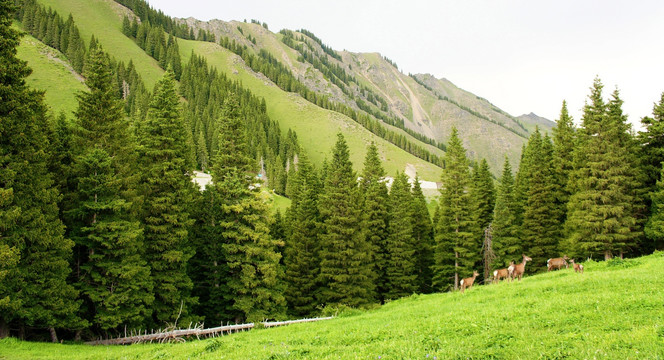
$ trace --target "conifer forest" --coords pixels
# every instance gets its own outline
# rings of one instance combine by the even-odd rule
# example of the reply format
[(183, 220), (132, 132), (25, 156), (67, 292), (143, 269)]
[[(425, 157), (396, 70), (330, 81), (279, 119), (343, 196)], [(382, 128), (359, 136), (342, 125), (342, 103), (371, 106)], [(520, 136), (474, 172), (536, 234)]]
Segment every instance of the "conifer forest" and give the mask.
[[(491, 283), (493, 272), (529, 256), (533, 264), (525, 268), (526, 276), (546, 271), (547, 259), (566, 255), (570, 258), (604, 260), (645, 255), (664, 249), (664, 92), (638, 131), (628, 122), (619, 90), (607, 91), (598, 77), (590, 85), (581, 119), (573, 119), (563, 101), (554, 128), (530, 131), (516, 163), (506, 156), (501, 170), (492, 173), (488, 160), (470, 156), (461, 133), (455, 128), (440, 142), (406, 128), (400, 118), (388, 114), (386, 101), (379, 94), (364, 90), (365, 98), (352, 105), (316, 93), (269, 52), (254, 53), (234, 41), (174, 20), (149, 6), (145, 0), (115, 0), (137, 15), (123, 18), (122, 31), (165, 71), (153, 88), (147, 86), (133, 61), (114, 57), (93, 37), (84, 39), (73, 15), (61, 14), (34, 0), (0, 0), (0, 336), (40, 341), (83, 340), (120, 336), (128, 329), (152, 329), (202, 324), (206, 326), (315, 317), (342, 308), (369, 309), (406, 296), (459, 290), (460, 280), (479, 272), (475, 284)], [(334, 147), (323, 149), (325, 161), (317, 163), (301, 144), (295, 129), (284, 131), (261, 97), (193, 51), (182, 61), (180, 48), (185, 40), (215, 43), (239, 56), (251, 70), (308, 103), (349, 116), (360, 128), (439, 169), (437, 195), (425, 196), (419, 176), (409, 177), (403, 170), (389, 174), (377, 144), (369, 142), (363, 163), (352, 163), (348, 139), (340, 132), (325, 135), (334, 138)], [(22, 37), (28, 35), (61, 52), (84, 79), (85, 90), (76, 94), (76, 111), (55, 113), (46, 103), (43, 93), (25, 83), (32, 69), (15, 55)], [(301, 54), (299, 61), (317, 68), (349, 95), (361, 84), (335, 63), (341, 57), (308, 31), (301, 30), (325, 50), (319, 55), (295, 40), (293, 31), (279, 33), (284, 43)], [(269, 196), (287, 197), (291, 205), (284, 211), (272, 209)], [(211, 175), (211, 181), (203, 190), (192, 179), (195, 171)]]

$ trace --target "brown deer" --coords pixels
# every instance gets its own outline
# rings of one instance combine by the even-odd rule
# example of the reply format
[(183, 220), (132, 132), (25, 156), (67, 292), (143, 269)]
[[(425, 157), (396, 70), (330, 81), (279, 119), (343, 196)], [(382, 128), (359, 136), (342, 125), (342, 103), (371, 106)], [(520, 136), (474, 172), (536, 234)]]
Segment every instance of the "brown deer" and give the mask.
[(521, 279), (525, 271), (525, 267), (527, 262), (532, 260), (533, 259), (529, 257), (524, 254), (522, 254), (523, 260), (523, 262), (519, 264), (512, 265), (508, 267), (508, 271), (512, 280), (513, 280), (518, 277), (518, 280), (522, 280)]
[(584, 266), (581, 264), (576, 264), (574, 259), (570, 259), (570, 263), (571, 263), (575, 272), (579, 273), (583, 273), (584, 269)]
[(559, 271), (564, 265), (567, 269), (569, 266), (566, 260), (569, 260), (568, 256), (566, 255), (565, 255), (561, 258), (556, 258), (548, 259), (547, 262), (547, 271), (550, 271), (555, 268)]
[[(503, 268), (505, 269), (498, 269), (493, 272), (493, 283), (498, 283), (500, 279), (504, 278), (509, 280), (510, 276), (510, 274), (508, 268)], [(514, 261), (510, 262), (510, 266), (514, 266)]]
[(460, 282), (460, 290), (462, 293), (464, 292), (466, 288), (470, 288), (474, 284), (475, 278), (480, 274), (476, 271), (474, 271), (472, 277), (462, 279)]

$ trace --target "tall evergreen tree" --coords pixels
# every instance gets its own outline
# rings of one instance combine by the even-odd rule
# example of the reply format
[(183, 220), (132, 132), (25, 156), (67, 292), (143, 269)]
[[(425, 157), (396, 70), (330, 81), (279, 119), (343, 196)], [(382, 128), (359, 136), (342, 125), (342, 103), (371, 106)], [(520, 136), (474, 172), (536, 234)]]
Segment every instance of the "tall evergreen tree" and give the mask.
[(511, 260), (517, 262), (523, 251), (522, 245), (519, 236), (519, 227), (516, 221), (516, 203), (514, 197), (515, 188), (511, 165), (508, 158), (506, 156), (498, 190), (494, 214), (494, 221), (492, 225), (493, 233), (493, 248), (496, 258), (493, 264), (495, 268), (502, 268), (507, 267)]
[(191, 258), (193, 250), (188, 244), (188, 229), (193, 224), (186, 209), (193, 196), (193, 188), (186, 162), (188, 152), (185, 125), (180, 112), (179, 97), (176, 92), (174, 74), (168, 70), (162, 79), (158, 82), (145, 119), (138, 125), (138, 138), (140, 149), (139, 162), (143, 171), (141, 181), (141, 192), (144, 196), (142, 207), (142, 221), (144, 225), (144, 241), (146, 248), (145, 257), (150, 267), (154, 286), (155, 300), (152, 307), (155, 324), (162, 326), (168, 323), (174, 323), (179, 316), (184, 323), (189, 323), (190, 305), (195, 301), (191, 296), (192, 283), (186, 271), (187, 262)]
[[(572, 117), (569, 115), (566, 101), (563, 101), (559, 119), (556, 122), (556, 126), (552, 129), (553, 135), (553, 178), (554, 190), (556, 193), (556, 205), (559, 216), (559, 224), (565, 224), (567, 215), (567, 203), (571, 194), (569, 183), (570, 175), (574, 168), (573, 155), (576, 144), (576, 131), (574, 126)], [(565, 235), (561, 232), (561, 240), (559, 244), (559, 251), (565, 254), (571, 250)]]
[(319, 229), (319, 221), (318, 200), (320, 189), (319, 178), (304, 152), (300, 157), (296, 172), (291, 177), (290, 185), (292, 186), (291, 205), (286, 214), (288, 226), (286, 243), (284, 249), (284, 257), (286, 290), (285, 295), (290, 313), (296, 316), (304, 316), (312, 314), (316, 308), (315, 294), (317, 286), (317, 278), (319, 271), (318, 246), (317, 237)]
[(150, 306), (153, 300), (152, 285), (149, 267), (143, 258), (144, 245), (140, 223), (136, 217), (133, 193), (136, 187), (135, 148), (123, 110), (123, 106), (113, 82), (113, 75), (108, 56), (99, 49), (95, 49), (91, 52), (86, 68), (86, 84), (90, 90), (79, 95), (79, 105), (76, 112), (75, 131), (75, 143), (80, 151), (75, 155), (74, 175), (77, 180), (77, 190), (71, 208), (68, 212), (70, 234), (77, 243), (75, 261), (76, 281), (85, 301), (85, 315), (97, 330), (116, 329), (123, 325), (139, 327), (150, 314)]
[(275, 240), (269, 235), (270, 215), (268, 206), (260, 191), (260, 187), (254, 185), (254, 180), (248, 173), (253, 162), (249, 156), (245, 135), (245, 129), (239, 114), (237, 98), (231, 94), (225, 104), (219, 135), (219, 148), (224, 150), (217, 152), (214, 164), (211, 169), (214, 185), (210, 186), (210, 192), (219, 206), (215, 225), (219, 228), (218, 233), (221, 237), (223, 253), (209, 254), (213, 261), (225, 261), (228, 268), (227, 286), (231, 297), (235, 320), (257, 321), (282, 317), (285, 310), (285, 300), (279, 282), (279, 263), (281, 256), (278, 250), (284, 243)]
[(322, 220), (322, 232), (319, 237), (320, 245), (320, 272), (319, 277), (321, 285), (318, 295), (319, 302), (324, 305), (334, 305), (343, 304), (354, 307), (366, 305), (372, 303), (375, 285), (372, 281), (375, 276), (370, 261), (373, 257), (370, 252), (371, 248), (359, 231), (359, 218), (357, 180), (350, 161), (348, 147), (343, 135), (339, 133), (325, 179), (324, 186), (319, 202), (319, 209)]
[(442, 290), (452, 288), (457, 289), (461, 278), (472, 273), (480, 257), (481, 245), (479, 241), (477, 222), (475, 214), (477, 208), (470, 193), (471, 179), (468, 160), (456, 128), (453, 128), (445, 157), (446, 166), (442, 176), (443, 186), (441, 190), (439, 221), (437, 225), (435, 257), (433, 270), (434, 274), (433, 280), (435, 288)]
[(28, 88), (24, 80), (31, 72), (26, 63), (16, 58), (16, 49), (19, 43), (19, 34), (12, 27), (13, 0), (0, 0), (0, 184), (0, 254), (7, 262), (0, 266), (0, 272), (6, 271), (0, 285), (0, 338), (8, 336), (10, 324), (20, 327), (50, 328), (53, 341), (58, 341), (54, 328), (72, 328), (82, 325), (75, 316), (79, 303), (75, 301), (77, 293), (66, 281), (70, 271), (68, 263), (72, 253), (73, 242), (64, 237), (64, 227), (58, 216), (58, 191), (48, 170), (49, 152), (47, 116), (42, 93)]
[(659, 208), (662, 206), (661, 188), (660, 184), (661, 180), (661, 168), (664, 161), (664, 93), (662, 93), (660, 102), (653, 107), (653, 117), (644, 117), (641, 121), (645, 131), (639, 133), (638, 138), (641, 145), (639, 154), (641, 170), (644, 174), (644, 187), (649, 196), (644, 199), (650, 210), (651, 217), (646, 228), (646, 234), (649, 241), (644, 244), (644, 250), (648, 252), (654, 249), (660, 249), (664, 248), (664, 242), (662, 237), (657, 232), (660, 214)]
[(395, 299), (410, 295), (419, 289), (417, 278), (417, 266), (416, 246), (413, 236), (413, 227), (414, 207), (407, 176), (403, 172), (398, 172), (392, 185), (389, 196), (390, 209), (389, 216), (388, 235), (386, 240), (385, 275), (386, 290), (385, 299)]
[(428, 293), (432, 292), (432, 273), (431, 268), (433, 265), (433, 259), (434, 239), (432, 219), (428, 209), (426, 200), (422, 191), (419, 178), (417, 175), (412, 188), (413, 206), (413, 217), (412, 221), (413, 227), (413, 238), (415, 246), (416, 267), (417, 277), (418, 291), (422, 293)]
[(575, 153), (575, 168), (572, 175), (574, 192), (568, 204), (567, 228), (571, 243), (579, 254), (585, 256), (603, 254), (605, 259), (611, 258), (614, 254), (622, 253), (633, 245), (633, 240), (639, 235), (638, 220), (634, 212), (636, 208), (632, 204), (639, 202), (633, 191), (639, 187), (634, 180), (635, 164), (632, 158), (633, 149), (629, 141), (628, 125), (621, 109), (622, 102), (616, 92), (608, 107), (602, 97), (603, 85), (599, 79), (595, 79), (590, 96), (590, 103), (584, 106), (583, 127), (579, 132), (580, 143)]
[[(524, 182), (526, 186), (521, 237), (524, 252), (533, 259), (533, 264), (545, 264), (548, 258), (557, 257), (561, 226), (559, 210), (557, 203), (555, 182), (553, 176), (553, 148), (548, 135), (542, 138), (538, 128), (529, 139), (526, 152), (530, 166), (529, 170), (525, 175)], [(542, 268), (540, 267), (530, 267), (529, 272)]]
[(384, 181), (385, 171), (382, 166), (376, 145), (373, 143), (369, 146), (365, 158), (360, 187), (362, 210), (361, 226), (362, 235), (372, 248), (373, 259), (372, 260), (376, 286), (376, 292), (378, 300), (384, 300), (388, 287), (385, 281), (386, 246), (388, 223), (388, 191), (387, 186)]
[[(660, 251), (664, 249), (664, 179), (660, 175), (660, 180), (657, 182), (655, 190), (651, 195), (652, 204), (651, 209), (651, 213), (645, 226), (645, 234), (652, 243), (650, 247)], [(661, 172), (664, 173), (664, 163)]]

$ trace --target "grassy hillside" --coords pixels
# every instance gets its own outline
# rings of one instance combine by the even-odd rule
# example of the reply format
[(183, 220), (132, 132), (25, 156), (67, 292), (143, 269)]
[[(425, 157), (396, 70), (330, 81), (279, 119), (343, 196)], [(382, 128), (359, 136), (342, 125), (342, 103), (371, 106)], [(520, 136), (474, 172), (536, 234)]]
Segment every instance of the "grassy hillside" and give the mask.
[(182, 344), (143, 345), (98, 347), (22, 342), (14, 339), (0, 340), (0, 358), (23, 359), (69, 358), (73, 359), (122, 358), (152, 359), (163, 358), (238, 359), (403, 359), (493, 358), (498, 359), (575, 358), (618, 359), (643, 358), (653, 359), (664, 357), (664, 308), (661, 295), (664, 291), (664, 252), (645, 257), (623, 261), (619, 259), (608, 262), (587, 262), (585, 274), (577, 274), (568, 269), (525, 278), (520, 282), (475, 287), (464, 293), (449, 293), (410, 297), (390, 303), (378, 309), (364, 312), (348, 310), (333, 320), (254, 331), (200, 341), (193, 340)]
[(156, 61), (145, 53), (134, 41), (123, 35), (121, 31), (122, 19), (125, 13), (129, 13), (129, 11), (112, 0), (38, 0), (38, 2), (57, 11), (65, 19), (71, 13), (81, 33), (82, 38), (88, 43), (93, 33), (106, 52), (118, 60), (128, 62), (132, 60), (138, 72), (145, 83), (147, 88), (151, 90), (155, 83), (160, 79), (164, 72)]
[(213, 43), (187, 40), (178, 40), (183, 61), (187, 62), (192, 51), (206, 57), (209, 64), (226, 73), (232, 78), (240, 81), (257, 96), (265, 98), (269, 116), (279, 122), (283, 132), (290, 128), (296, 131), (300, 144), (315, 163), (320, 164), (330, 152), (336, 140), (335, 134), (339, 131), (343, 133), (349, 145), (352, 161), (356, 169), (361, 169), (368, 146), (372, 140), (376, 142), (388, 173), (394, 174), (398, 171), (404, 171), (406, 164), (413, 164), (422, 178), (428, 180), (437, 180), (440, 176), (442, 169), (422, 160), (375, 136), (349, 118), (336, 112), (323, 109), (305, 100), (297, 94), (285, 92), (273, 84), (270, 80), (246, 67), (241, 58), (220, 46)]
[(27, 84), (31, 87), (45, 91), (45, 101), (52, 109), (55, 115), (63, 111), (69, 116), (77, 107), (77, 102), (75, 94), (86, 89), (82, 78), (76, 74), (68, 63), (66, 59), (60, 52), (45, 45), (38, 40), (27, 34), (21, 38), (21, 43), (17, 50), (17, 57), (28, 62), (28, 66), (33, 70), (31, 75), (27, 79)]

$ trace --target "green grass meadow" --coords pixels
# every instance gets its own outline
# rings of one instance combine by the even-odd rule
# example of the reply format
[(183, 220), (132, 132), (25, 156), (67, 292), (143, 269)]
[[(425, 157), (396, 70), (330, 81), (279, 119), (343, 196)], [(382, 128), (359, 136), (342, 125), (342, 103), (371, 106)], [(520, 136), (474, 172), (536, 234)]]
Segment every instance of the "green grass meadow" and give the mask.
[(578, 274), (569, 269), (527, 277), (518, 282), (473, 287), (462, 294), (458, 292), (411, 296), (372, 310), (347, 310), (340, 312), (335, 319), (314, 323), (292, 325), (285, 327), (257, 330), (204, 340), (191, 339), (180, 344), (143, 344), (127, 346), (92, 346), (67, 344), (34, 343), (10, 339), (0, 340), (0, 359), (309, 359), (630, 359), (664, 359), (664, 252), (641, 258), (603, 262), (586, 262), (585, 274)]
[(30, 35), (26, 34), (21, 39), (20, 45), (17, 49), (17, 56), (22, 60), (27, 61), (28, 65), (32, 70), (32, 74), (26, 80), (28, 86), (45, 92), (45, 101), (51, 108), (56, 115), (63, 111), (71, 118), (72, 112), (76, 110), (78, 103), (76, 97), (77, 92), (85, 90), (86, 87), (81, 81), (72, 71), (68, 64), (66, 59), (60, 52), (45, 45)]

